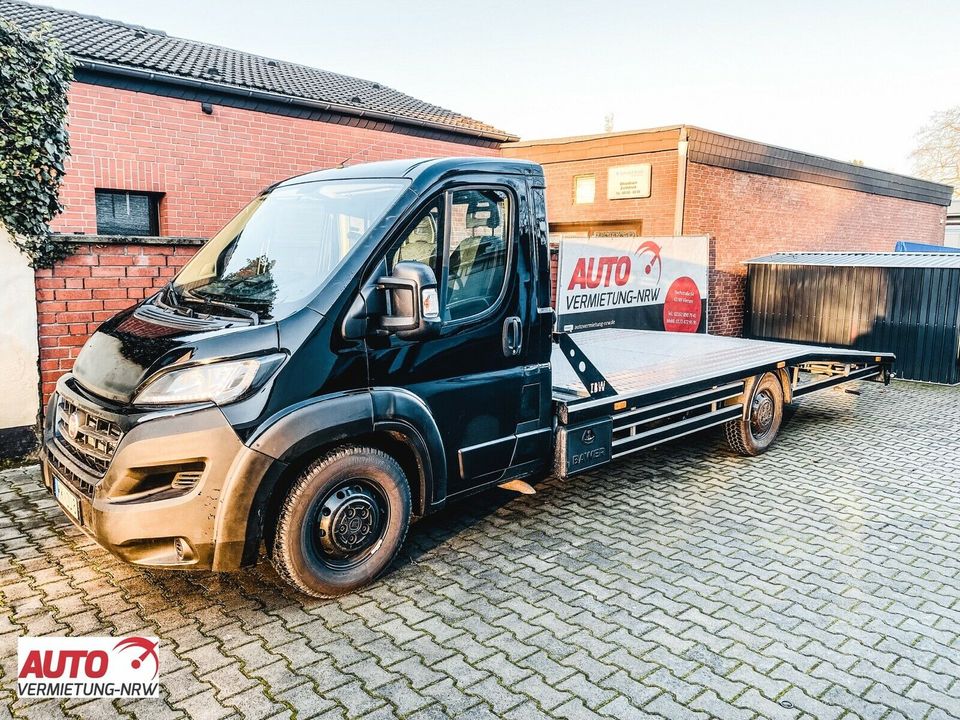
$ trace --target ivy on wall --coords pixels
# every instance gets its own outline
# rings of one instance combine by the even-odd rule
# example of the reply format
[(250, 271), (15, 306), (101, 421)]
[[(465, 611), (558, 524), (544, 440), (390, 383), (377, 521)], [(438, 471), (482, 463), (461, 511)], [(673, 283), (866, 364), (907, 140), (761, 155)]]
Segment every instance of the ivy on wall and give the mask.
[(26, 34), (9, 21), (0, 20), (0, 219), (13, 234), (13, 242), (28, 256), (33, 267), (48, 267), (70, 253), (67, 244), (52, 239), (48, 225), (51, 219), (63, 209), (59, 199), (59, 190), (64, 172), (64, 162), (69, 153), (68, 133), (66, 128), (67, 92), (72, 73), (72, 63), (57, 41), (46, 34), (47, 27)]

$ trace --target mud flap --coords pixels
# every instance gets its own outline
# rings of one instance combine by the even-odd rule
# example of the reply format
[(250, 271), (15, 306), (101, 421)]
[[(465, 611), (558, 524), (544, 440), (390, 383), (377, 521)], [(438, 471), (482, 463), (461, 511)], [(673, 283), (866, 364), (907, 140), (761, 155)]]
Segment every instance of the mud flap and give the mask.
[(555, 455), (555, 475), (564, 478), (603, 465), (610, 461), (612, 449), (612, 418), (606, 418), (568, 427), (558, 428)]

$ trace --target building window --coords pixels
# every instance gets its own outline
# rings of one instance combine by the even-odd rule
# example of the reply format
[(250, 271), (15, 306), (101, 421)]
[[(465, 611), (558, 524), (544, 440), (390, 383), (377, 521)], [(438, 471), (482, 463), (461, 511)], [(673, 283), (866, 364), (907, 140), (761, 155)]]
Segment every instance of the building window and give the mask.
[(97, 189), (95, 193), (96, 201), (97, 234), (104, 235), (137, 236), (159, 236), (159, 193), (137, 192)]
[(960, 217), (953, 218), (948, 218), (945, 230), (945, 240), (944, 245), (948, 247), (960, 248)]
[(580, 175), (574, 177), (574, 200), (575, 204), (589, 204), (593, 203), (595, 199), (596, 182), (595, 175)]

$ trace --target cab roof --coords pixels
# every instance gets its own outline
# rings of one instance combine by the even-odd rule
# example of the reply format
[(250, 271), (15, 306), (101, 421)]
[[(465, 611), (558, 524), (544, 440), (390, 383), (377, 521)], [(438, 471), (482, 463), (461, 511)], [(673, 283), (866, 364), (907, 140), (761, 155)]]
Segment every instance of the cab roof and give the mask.
[(346, 179), (402, 178), (432, 182), (449, 173), (456, 172), (483, 172), (537, 176), (544, 175), (541, 166), (531, 161), (510, 159), (497, 157), (445, 157), (393, 160), (358, 164), (345, 167), (321, 170), (308, 173), (282, 181), (272, 187), (276, 187), (307, 182)]

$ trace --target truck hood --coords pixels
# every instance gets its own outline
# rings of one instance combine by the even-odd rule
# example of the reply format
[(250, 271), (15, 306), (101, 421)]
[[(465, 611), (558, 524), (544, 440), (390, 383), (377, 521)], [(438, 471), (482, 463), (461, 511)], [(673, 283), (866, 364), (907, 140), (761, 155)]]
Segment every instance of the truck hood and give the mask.
[(148, 301), (141, 305), (122, 312), (103, 323), (82, 348), (73, 367), (74, 377), (84, 388), (99, 396), (120, 404), (129, 404), (144, 381), (158, 371), (173, 364), (189, 361), (212, 360), (275, 351), (279, 345), (276, 323), (251, 326), (225, 327), (204, 327), (202, 323), (188, 323), (173, 315), (166, 319), (161, 312), (138, 312), (139, 308), (155, 307)]

